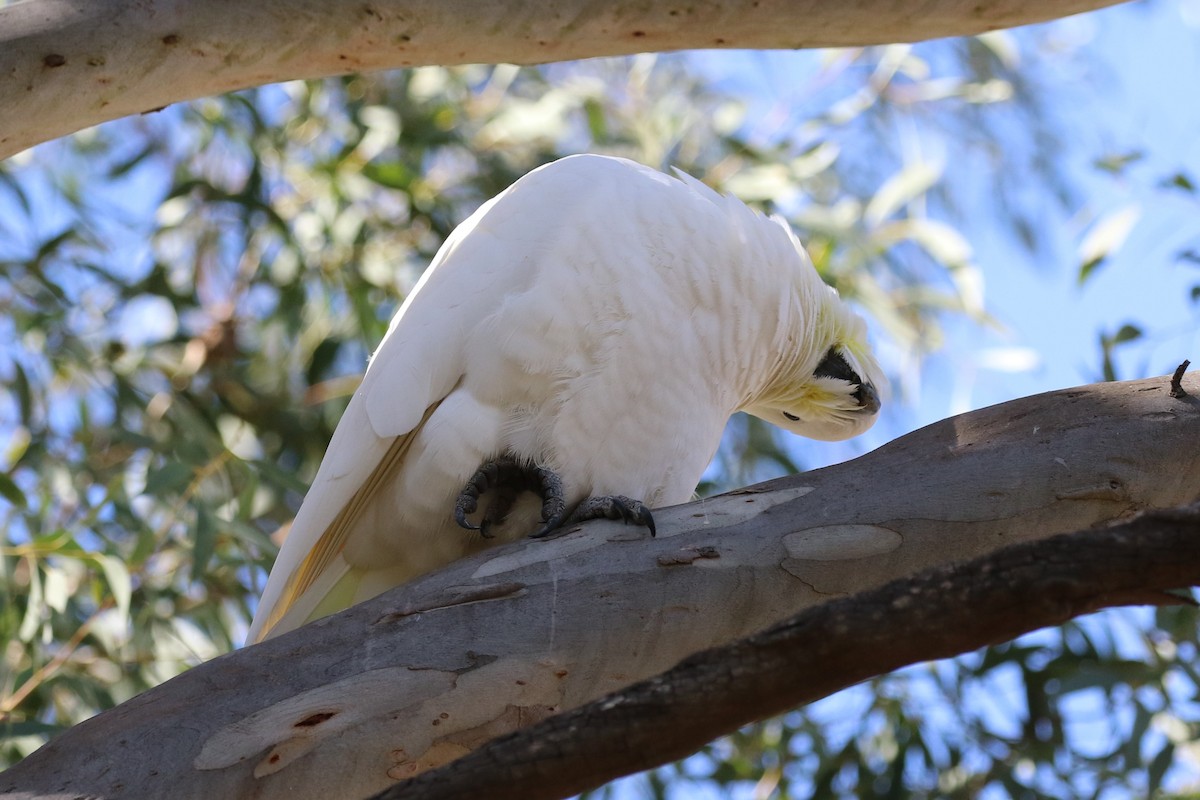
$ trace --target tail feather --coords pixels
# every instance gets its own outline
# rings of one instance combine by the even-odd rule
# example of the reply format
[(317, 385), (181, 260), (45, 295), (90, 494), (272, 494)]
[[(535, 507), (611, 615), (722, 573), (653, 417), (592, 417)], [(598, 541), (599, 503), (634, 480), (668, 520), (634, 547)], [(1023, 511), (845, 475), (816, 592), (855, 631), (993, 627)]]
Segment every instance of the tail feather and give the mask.
[(262, 626), (261, 630), (253, 631), (250, 641), (255, 643), (296, 628), (306, 623), (341, 610), (353, 604), (364, 570), (352, 568), (339, 554), (327, 564), (324, 570), (310, 585), (306, 591), (296, 597), (277, 618), (270, 620), (270, 624)]
[[(351, 568), (342, 555), (347, 541), (364, 509), (373, 502), (379, 490), (400, 467), (414, 438), (414, 433), (394, 437), (361, 484), (318, 537), (306, 536), (296, 529), (305, 514), (303, 505), (270, 577), (248, 635), (248, 643), (256, 643), (270, 636), (292, 629), (321, 615), (313, 616), (312, 609), (318, 607), (328, 609), (325, 614), (334, 613), (363, 598), (351, 599), (339, 606), (326, 597)], [(304, 503), (324, 502), (315, 483)], [(438, 406), (440, 401), (427, 407), (421, 422), (422, 427)], [(304, 533), (312, 532), (311, 526), (303, 528)]]

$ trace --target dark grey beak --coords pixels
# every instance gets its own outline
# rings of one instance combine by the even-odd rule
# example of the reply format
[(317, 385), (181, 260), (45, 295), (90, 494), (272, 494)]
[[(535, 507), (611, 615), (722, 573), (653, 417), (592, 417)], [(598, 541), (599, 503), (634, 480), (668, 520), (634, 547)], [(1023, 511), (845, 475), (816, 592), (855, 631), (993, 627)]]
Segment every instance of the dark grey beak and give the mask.
[(869, 383), (864, 383), (863, 379), (852, 368), (838, 349), (834, 347), (829, 350), (813, 372), (816, 377), (826, 377), (844, 380), (858, 387), (854, 394), (860, 406), (859, 410), (873, 414), (879, 411), (881, 405), (879, 396), (874, 386)]
[(881, 407), (881, 402), (877, 392), (873, 385), (869, 383), (864, 384), (860, 383), (858, 388), (854, 394), (860, 405), (860, 410), (868, 413), (873, 414), (879, 411)]

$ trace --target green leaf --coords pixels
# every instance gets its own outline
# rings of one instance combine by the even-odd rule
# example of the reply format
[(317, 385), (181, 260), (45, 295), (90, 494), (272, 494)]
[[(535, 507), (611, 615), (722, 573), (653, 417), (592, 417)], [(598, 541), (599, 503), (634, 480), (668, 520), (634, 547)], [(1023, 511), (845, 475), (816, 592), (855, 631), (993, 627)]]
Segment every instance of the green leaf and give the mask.
[(26, 499), (24, 494), (8, 474), (0, 473), (0, 496), (2, 496), (16, 507), (23, 508), (26, 506)]
[(1147, 771), (1147, 796), (1156, 796), (1166, 772), (1172, 763), (1175, 750), (1175, 744), (1168, 741), (1152, 760)]
[(1143, 333), (1139, 327), (1129, 324), (1124, 324), (1112, 339), (1113, 344), (1119, 344), (1135, 340), (1141, 337)]
[(27, 428), (33, 428), (33, 402), (30, 385), (27, 374), (20, 362), (14, 361), (14, 378), (13, 385), (18, 401), (22, 423)]
[(252, 524), (236, 519), (223, 524), (224, 528), (238, 540), (269, 554), (277, 552), (278, 548), (268, 535)]
[(308, 491), (309, 485), (297, 477), (293, 471), (282, 469), (277, 465), (269, 461), (263, 460), (249, 462), (258, 470), (261, 475), (273, 484), (282, 488), (302, 494)]
[(744, 169), (726, 181), (725, 189), (747, 202), (779, 200), (795, 190), (795, 182), (787, 167), (780, 164), (765, 164)]
[(342, 345), (341, 339), (334, 337), (327, 337), (314, 350), (306, 375), (306, 379), (310, 385), (318, 383), (326, 377), (329, 369), (334, 363)]
[(406, 165), (399, 161), (382, 162), (378, 161), (372, 161), (362, 167), (362, 175), (372, 181), (388, 188), (406, 191), (410, 190), (415, 177), (413, 173)]
[(894, 223), (894, 229), (918, 244), (939, 263), (951, 267), (962, 267), (969, 263), (973, 255), (972, 247), (963, 235), (949, 225), (939, 221), (925, 218), (913, 218)]
[(47, 562), (43, 562), (44, 578), (44, 601), (47, 606), (60, 614), (65, 613), (70, 596), (70, 583), (66, 574), (63, 570), (55, 567)]
[(151, 469), (148, 475), (143, 493), (152, 496), (161, 496), (182, 489), (191, 481), (193, 474), (192, 468), (174, 460), (157, 469)]
[(1145, 153), (1139, 150), (1126, 153), (1112, 154), (1106, 155), (1096, 159), (1093, 164), (1096, 168), (1115, 175), (1119, 175), (1123, 173), (1126, 167), (1144, 159)]
[(917, 162), (907, 166), (884, 182), (867, 205), (863, 217), (867, 225), (875, 227), (905, 205), (927, 192), (942, 176), (942, 168), (925, 162)]
[(1190, 177), (1184, 173), (1180, 172), (1174, 175), (1170, 178), (1163, 181), (1159, 184), (1163, 188), (1176, 188), (1194, 194), (1196, 190), (1196, 186)]
[(124, 562), (117, 558), (106, 554), (97, 554), (93, 557), (105, 575), (105, 579), (122, 620), (128, 620), (132, 595), (132, 580), (129, 572)]
[(117, 429), (112, 432), (114, 442), (118, 442), (130, 445), (136, 448), (154, 448), (157, 442), (152, 437), (132, 431)]
[(1080, 263), (1078, 282), (1082, 286), (1102, 263), (1122, 246), (1138, 221), (1141, 211), (1137, 205), (1130, 205), (1102, 216), (1092, 227), (1080, 244), (1078, 252)]
[(120, 177), (130, 172), (147, 158), (158, 150), (156, 143), (150, 142), (143, 147), (133, 155), (123, 160), (112, 165), (108, 170), (107, 179), (111, 179)]
[(192, 564), (190, 577), (193, 582), (198, 581), (203, 577), (209, 561), (215, 549), (217, 530), (216, 521), (211, 511), (205, 506), (197, 504), (194, 540), (192, 551)]
[(1117, 380), (1113, 351), (1119, 345), (1140, 339), (1143, 334), (1142, 330), (1135, 325), (1125, 324), (1114, 334), (1100, 333), (1099, 340), (1102, 356), (1102, 366), (1103, 380), (1111, 382)]
[(1110, 339), (1102, 334), (1101, 337), (1102, 365), (1102, 379), (1107, 382), (1112, 382), (1117, 380), (1115, 369), (1115, 365), (1112, 358), (1112, 344)]
[(975, 38), (988, 49), (1006, 69), (1014, 70), (1020, 66), (1020, 47), (1013, 32), (1006, 30), (995, 30), (980, 34)]
[(52, 736), (60, 733), (70, 726), (55, 725), (34, 720), (24, 720), (20, 721), (5, 721), (0, 727), (0, 739), (25, 737), (39, 735), (48, 735)]
[(31, 205), (27, 195), (20, 182), (15, 179), (4, 170), (0, 169), (0, 184), (10, 190), (26, 216), (31, 214)]
[(66, 228), (58, 234), (51, 237), (42, 243), (39, 247), (35, 259), (36, 262), (41, 262), (57, 251), (64, 243), (76, 237), (78, 233), (72, 228)]
[(589, 132), (593, 140), (600, 142), (607, 141), (609, 137), (608, 128), (604, 107), (596, 98), (589, 98), (583, 102), (583, 108), (586, 116)]
[(1058, 682), (1058, 693), (1062, 695), (1093, 688), (1099, 688), (1109, 691), (1119, 685), (1139, 686), (1154, 680), (1159, 676), (1152, 666), (1140, 661), (1114, 658), (1101, 660), (1079, 660), (1064, 657), (1061, 664), (1055, 665), (1054, 674)]
[(18, 640), (24, 642), (32, 642), (41, 626), (44, 605), (43, 598), (43, 584), (41, 578), (41, 572), (34, 560), (29, 558), (29, 585), (25, 612), (17, 633)]
[(1100, 266), (1103, 261), (1103, 256), (1097, 258), (1093, 258), (1083, 262), (1080, 267), (1078, 277), (1078, 282), (1081, 286), (1089, 279), (1094, 271)]
[(87, 555), (86, 551), (74, 540), (70, 531), (64, 528), (55, 528), (47, 532), (34, 537), (33, 542), (37, 549), (44, 552), (52, 552), (58, 555), (67, 555), (83, 557)]

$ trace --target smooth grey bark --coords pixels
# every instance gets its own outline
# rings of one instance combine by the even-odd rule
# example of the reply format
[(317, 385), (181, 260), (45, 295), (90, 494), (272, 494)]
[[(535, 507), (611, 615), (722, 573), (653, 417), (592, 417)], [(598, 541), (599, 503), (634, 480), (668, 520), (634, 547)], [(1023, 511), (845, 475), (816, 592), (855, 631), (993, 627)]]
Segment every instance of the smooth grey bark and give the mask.
[[(1099, 526), (1148, 508), (1183, 506), (1200, 496), (1200, 401), (1194, 396), (1170, 397), (1168, 377), (1050, 392), (954, 417), (914, 432), (854, 461), (657, 512), (659, 537), (611, 522), (593, 522), (554, 541), (522, 541), (481, 553), (351, 609), (260, 645), (223, 656), (71, 729), (0, 777), (0, 792), (20, 798), (311, 798), (364, 796), (466, 753), (493, 738), (663, 671), (693, 652), (734, 641), (802, 611), (938, 565), (983, 556), (1003, 546)], [(1200, 375), (1183, 378), (1192, 395), (1200, 394)]]
[(0, 160), (42, 142), (115, 118), (153, 111), (175, 102), (280, 81), (422, 65), (507, 62), (529, 64), (640, 52), (706, 48), (790, 48), (871, 44), (972, 34), (1060, 17), (1113, 4), (1116, 0), (1007, 0), (983, 3), (961, 0), (932, 0), (918, 4), (883, 0), (849, 0), (837, 3), (808, 0), (707, 0), (703, 2), (596, 2), (589, 0), (125, 0), (26, 0), (0, 7)]
[(665, 673), (497, 739), (455, 761), (389, 788), (370, 800), (451, 800), (474, 796), (483, 785), (490, 800), (561, 800), (626, 775), (687, 757), (709, 741), (749, 723), (774, 716), (882, 673), (937, 657), (952, 656), (1104, 608), (1123, 605), (1186, 605), (1191, 601), (1169, 591), (1196, 583), (1200, 574), (1200, 503), (1179, 509), (1147, 511), (1127, 523), (1012, 545), (965, 563), (934, 568), (840, 600), (818, 605), (761, 633), (690, 657)]

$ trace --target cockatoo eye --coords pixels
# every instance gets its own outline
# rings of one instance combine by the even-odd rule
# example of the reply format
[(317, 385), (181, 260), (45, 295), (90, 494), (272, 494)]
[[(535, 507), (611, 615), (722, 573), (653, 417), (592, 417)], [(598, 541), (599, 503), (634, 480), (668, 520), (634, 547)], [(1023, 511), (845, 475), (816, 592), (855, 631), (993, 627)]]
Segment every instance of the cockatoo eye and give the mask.
[(800, 419), (799, 417), (785, 411), (782, 412), (784, 417), (791, 421), (799, 421)]

